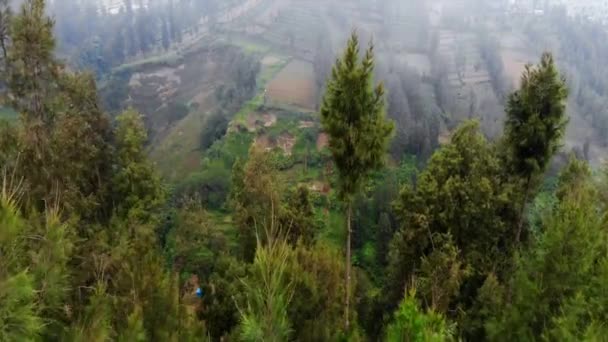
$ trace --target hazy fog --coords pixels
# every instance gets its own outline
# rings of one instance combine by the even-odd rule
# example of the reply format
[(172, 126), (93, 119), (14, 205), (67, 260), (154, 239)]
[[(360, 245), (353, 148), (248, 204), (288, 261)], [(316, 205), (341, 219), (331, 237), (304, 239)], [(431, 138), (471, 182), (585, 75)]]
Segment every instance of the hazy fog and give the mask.
[(604, 85), (604, 62), (608, 57), (608, 50), (595, 44), (606, 39), (604, 23), (608, 17), (607, 2), (597, 0), (426, 0), (230, 0), (115, 0), (93, 1), (55, 0), (50, 8), (56, 19), (61, 52), (75, 66), (95, 70), (101, 78), (121, 64), (169, 53), (177, 54), (201, 39), (262, 42), (278, 52), (313, 64), (317, 101), (335, 58), (352, 30), (356, 29), (364, 45), (373, 38), (377, 55), (377, 78), (385, 82), (388, 89), (389, 114), (398, 122), (404, 146), (416, 153), (428, 153), (441, 143), (458, 122), (471, 117), (479, 118), (485, 133), (494, 138), (501, 132), (505, 98), (517, 83), (526, 63), (535, 62), (545, 49), (554, 53), (569, 83), (571, 92), (569, 110), (571, 121), (566, 148), (573, 148), (593, 160), (602, 160), (600, 149), (608, 143), (608, 110), (604, 104), (608, 98), (608, 85)]

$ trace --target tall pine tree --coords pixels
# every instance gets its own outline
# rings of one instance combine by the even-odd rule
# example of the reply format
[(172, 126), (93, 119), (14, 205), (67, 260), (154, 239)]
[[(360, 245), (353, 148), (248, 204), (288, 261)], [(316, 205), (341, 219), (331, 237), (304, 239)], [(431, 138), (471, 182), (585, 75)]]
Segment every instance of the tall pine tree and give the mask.
[(512, 173), (520, 178), (523, 188), (523, 197), (520, 211), (518, 229), (515, 236), (516, 242), (520, 240), (524, 222), (524, 215), (526, 203), (533, 194), (539, 182), (551, 159), (560, 147), (568, 121), (566, 117), (566, 108), (567, 90), (565, 81), (559, 74), (552, 55), (544, 52), (539, 65), (535, 66), (527, 65), (523, 75), (520, 88), (509, 96), (506, 109), (507, 117), (505, 125), (505, 140), (508, 162)]
[(382, 84), (375, 87), (373, 78), (374, 64), (373, 44), (369, 47), (361, 61), (359, 55), (360, 51), (357, 33), (353, 33), (342, 58), (338, 59), (332, 71), (320, 112), (323, 129), (329, 136), (329, 145), (339, 176), (339, 195), (346, 205), (347, 227), (346, 257), (347, 263), (346, 277), (347, 289), (345, 304), (345, 326), (348, 331), (350, 324), (349, 311), (350, 303), (351, 253), (351, 239), (352, 231), (351, 224), (353, 199), (360, 189), (363, 181), (370, 172), (383, 166), (389, 142), (395, 126), (385, 118), (385, 108), (384, 89)]

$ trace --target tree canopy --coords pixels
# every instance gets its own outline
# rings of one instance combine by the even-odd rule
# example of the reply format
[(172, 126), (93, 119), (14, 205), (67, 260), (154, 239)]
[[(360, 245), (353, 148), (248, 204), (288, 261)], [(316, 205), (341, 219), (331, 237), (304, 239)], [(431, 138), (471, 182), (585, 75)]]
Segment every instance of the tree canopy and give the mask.
[[(56, 55), (55, 36), (67, 33), (49, 18), (44, 0), (25, 0), (17, 10), (0, 0), (0, 100), (18, 114), (13, 120), (0, 120), (0, 341), (506, 341), (600, 341), (608, 334), (608, 234), (608, 170), (593, 167), (573, 154), (565, 165), (555, 164), (568, 124), (566, 83), (551, 54), (543, 54), (538, 65), (526, 67), (520, 87), (508, 96), (503, 137), (494, 140), (484, 135), (483, 123), (466, 119), (439, 143), (426, 138), (439, 128), (437, 107), (418, 114), (431, 81), (410, 74), (388, 80), (400, 93), (386, 97), (381, 83), (376, 86), (374, 48), (360, 52), (357, 34), (353, 34), (327, 82), (319, 113), (295, 113), (293, 122), (249, 129), (243, 126), (243, 116), (217, 111), (204, 120), (194, 139), (201, 148), (193, 152), (204, 186), (181, 187), (162, 178), (148, 156), (150, 140), (143, 115), (131, 107), (110, 118), (100, 104), (95, 74), (66, 68)], [(190, 8), (218, 11), (216, 1), (151, 2), (147, 7), (127, 1), (115, 20), (127, 20), (118, 26), (117, 55), (146, 54), (160, 44), (167, 50), (199, 19), (196, 13), (177, 21)], [(257, 79), (269, 73), (252, 57), (230, 79), (242, 87), (216, 89), (229, 112), (236, 103), (258, 91)], [(91, 17), (106, 15), (94, 5), (79, 2), (71, 9), (66, 1), (52, 2), (64, 11), (87, 9)], [(397, 123), (397, 143), (391, 144), (395, 124), (385, 116), (385, 102), (405, 113)], [(82, 34), (66, 40), (74, 45), (88, 40), (98, 22), (84, 24)], [(286, 112), (268, 108), (258, 95), (243, 110)], [(488, 50), (484, 59), (497, 60)], [(493, 87), (502, 87), (498, 76)]]

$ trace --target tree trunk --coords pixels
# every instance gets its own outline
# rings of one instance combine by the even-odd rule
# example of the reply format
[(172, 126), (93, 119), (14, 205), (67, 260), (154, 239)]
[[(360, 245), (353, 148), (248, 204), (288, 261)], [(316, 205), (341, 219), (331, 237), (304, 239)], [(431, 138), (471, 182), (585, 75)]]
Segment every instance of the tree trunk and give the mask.
[(351, 281), (351, 237), (352, 231), (351, 227), (352, 205), (352, 201), (349, 200), (347, 210), (347, 234), (346, 257), (346, 287), (345, 310), (345, 328), (348, 333), (350, 326), (350, 322), (349, 318), (350, 310), (350, 303)]

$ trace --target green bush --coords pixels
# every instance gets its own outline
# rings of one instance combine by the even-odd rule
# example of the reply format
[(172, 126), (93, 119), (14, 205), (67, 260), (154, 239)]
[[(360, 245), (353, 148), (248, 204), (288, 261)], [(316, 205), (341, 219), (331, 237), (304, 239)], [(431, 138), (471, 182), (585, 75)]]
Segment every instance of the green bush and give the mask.
[(202, 204), (208, 209), (217, 210), (223, 209), (226, 200), (230, 190), (230, 183), (231, 175), (230, 170), (225, 167), (222, 163), (217, 161), (206, 165), (205, 171), (193, 174), (177, 185), (174, 191), (175, 198), (198, 196), (201, 200)]
[(204, 125), (203, 129), (201, 133), (201, 148), (205, 150), (212, 146), (216, 141), (222, 138), (226, 134), (229, 122), (228, 121), (221, 111), (216, 111), (207, 118)]

